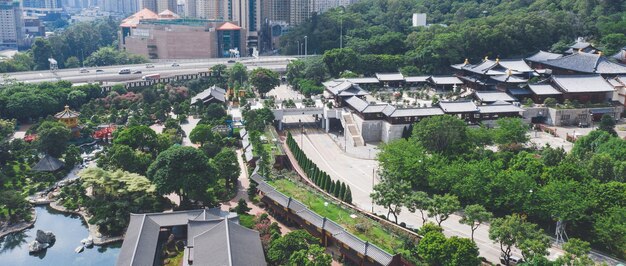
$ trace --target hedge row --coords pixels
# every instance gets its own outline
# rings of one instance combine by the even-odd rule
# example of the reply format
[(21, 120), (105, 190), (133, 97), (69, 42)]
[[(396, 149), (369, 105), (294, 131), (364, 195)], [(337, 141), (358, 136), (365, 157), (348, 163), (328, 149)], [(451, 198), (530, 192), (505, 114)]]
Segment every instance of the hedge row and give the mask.
[(319, 187), (323, 189), (328, 193), (333, 195), (338, 198), (347, 203), (352, 203), (351, 188), (344, 183), (339, 181), (333, 181), (327, 173), (319, 169), (317, 165), (310, 160), (297, 144), (290, 132), (288, 134), (287, 143), (290, 150), (295, 157), (298, 163), (312, 181)]

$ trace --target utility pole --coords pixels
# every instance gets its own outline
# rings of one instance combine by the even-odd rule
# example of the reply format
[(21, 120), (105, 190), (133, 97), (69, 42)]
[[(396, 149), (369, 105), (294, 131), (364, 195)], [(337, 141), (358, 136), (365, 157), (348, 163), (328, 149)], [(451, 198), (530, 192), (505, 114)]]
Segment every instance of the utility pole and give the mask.
[(309, 56), (308, 55), (308, 36), (305, 35), (304, 37), (305, 43), (305, 49), (304, 54), (305, 52), (305, 57)]
[[(376, 172), (376, 169), (372, 168), (372, 191), (374, 191), (374, 176)], [(374, 213), (374, 198), (372, 198), (372, 213)]]

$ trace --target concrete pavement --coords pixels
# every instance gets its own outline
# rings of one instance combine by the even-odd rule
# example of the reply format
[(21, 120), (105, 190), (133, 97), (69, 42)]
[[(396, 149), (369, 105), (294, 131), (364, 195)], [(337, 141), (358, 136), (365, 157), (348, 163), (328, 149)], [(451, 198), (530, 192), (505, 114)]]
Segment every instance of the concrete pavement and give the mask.
[[(374, 173), (378, 167), (378, 161), (360, 159), (344, 154), (328, 135), (319, 131), (307, 130), (305, 134), (301, 139), (299, 130), (292, 130), (293, 137), (310, 159), (316, 163), (320, 169), (324, 170), (334, 179), (339, 179), (351, 186), (353, 197), (353, 203), (360, 208), (367, 210), (372, 210), (372, 201), (369, 195), (373, 190), (373, 185), (379, 182)], [(501, 251), (498, 244), (493, 243), (488, 236), (488, 225), (482, 225), (475, 232), (474, 239), (480, 251), (480, 255), (492, 262), (498, 263)], [(456, 236), (469, 238), (471, 233), (470, 227), (459, 223), (461, 217), (453, 214), (449, 219), (443, 222), (444, 233), (448, 236)], [(405, 207), (398, 217), (398, 222), (405, 222), (408, 227), (421, 227), (421, 217), (419, 213), (411, 213)], [(564, 252), (554, 246), (550, 251), (549, 259), (555, 259)], [(374, 205), (374, 213), (386, 214), (387, 210), (380, 206)], [(514, 250), (515, 254), (520, 255), (519, 250)], [(428, 220), (434, 222), (434, 218)]]

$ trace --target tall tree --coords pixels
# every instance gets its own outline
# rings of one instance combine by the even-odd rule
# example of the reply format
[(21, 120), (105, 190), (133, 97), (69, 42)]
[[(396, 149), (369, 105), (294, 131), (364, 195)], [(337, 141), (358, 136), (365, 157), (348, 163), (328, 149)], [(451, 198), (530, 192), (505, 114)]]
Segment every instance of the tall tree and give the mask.
[(501, 118), (497, 120), (497, 127), (494, 131), (494, 141), (501, 146), (518, 146), (527, 142), (529, 137), (526, 134), (528, 130), (528, 126), (519, 118)]
[(512, 254), (512, 247), (517, 245), (521, 250), (525, 260), (529, 260), (534, 256), (544, 256), (550, 244), (549, 239), (536, 225), (526, 221), (525, 218), (517, 214), (513, 214), (502, 218), (497, 218), (492, 221), (489, 231), (489, 238), (500, 245), (501, 252), (506, 265), (509, 265)]
[(4, 206), (6, 208), (8, 216), (10, 222), (15, 222), (25, 218), (27, 214), (27, 210), (30, 206), (25, 196), (23, 196), (20, 192), (12, 190), (5, 190), (0, 192), (0, 206)]
[(314, 266), (330, 266), (332, 262), (332, 258), (331, 255), (327, 254), (325, 248), (322, 247), (316, 244), (312, 244), (306, 249), (296, 251), (290, 256), (289, 261), (289, 265)]
[(457, 155), (467, 150), (472, 145), (467, 135), (467, 127), (464, 121), (454, 116), (446, 115), (436, 116), (423, 119), (414, 126), (413, 133), (413, 138), (421, 143), (426, 149), (432, 153), (439, 153), (445, 155)]
[(213, 131), (211, 126), (209, 125), (202, 124), (198, 124), (191, 132), (189, 136), (191, 142), (195, 144), (200, 144), (201, 148), (204, 144), (217, 141), (219, 139), (219, 135), (215, 132)]
[(280, 81), (277, 73), (269, 69), (263, 68), (255, 68), (250, 74), (250, 82), (256, 89), (259, 94), (263, 97), (267, 93), (276, 87), (280, 85)]
[(50, 64), (48, 59), (52, 57), (52, 48), (48, 40), (41, 38), (36, 38), (36, 39), (32, 46), (32, 52), (36, 70), (44, 70), (49, 69)]
[(157, 191), (161, 194), (177, 193), (181, 199), (181, 203), (191, 200), (202, 201), (206, 207), (215, 205), (215, 199), (207, 191), (214, 182), (215, 171), (208, 163), (208, 159), (204, 153), (199, 150), (192, 147), (172, 146), (172, 147), (160, 153), (156, 159), (150, 166), (147, 171), (147, 176), (156, 186)]
[(426, 224), (427, 220), (424, 211), (428, 209), (429, 205), (431, 204), (431, 200), (426, 192), (420, 191), (416, 191), (406, 198), (407, 200), (406, 207), (412, 212), (419, 211), (421, 215), (422, 220), (422, 224)]
[(229, 69), (228, 74), (228, 80), (229, 84), (239, 84), (239, 86), (243, 85), (244, 81), (248, 81), (248, 74), (246, 66), (245, 66), (239, 62), (237, 62)]
[(604, 114), (601, 119), (598, 129), (607, 132), (615, 137), (617, 134), (615, 130), (615, 124), (616, 126), (615, 120), (612, 116), (608, 114)]
[(441, 226), (441, 223), (449, 218), (450, 214), (451, 214), (460, 209), (460, 203), (457, 197), (449, 194), (446, 194), (442, 196), (438, 195), (434, 195), (431, 202), (428, 207), (428, 213), (429, 217), (434, 217), (439, 226)]
[(319, 240), (314, 237), (307, 232), (303, 230), (297, 230), (289, 233), (271, 242), (269, 248), (267, 252), (267, 257), (270, 263), (274, 265), (286, 265), (291, 257), (294, 253), (301, 250), (305, 250), (309, 249), (312, 245), (319, 244)]
[(474, 241), (474, 233), (477, 228), (482, 224), (486, 222), (489, 222), (493, 215), (489, 212), (481, 205), (469, 205), (465, 207), (463, 216), (459, 223), (465, 224), (470, 226), (471, 230), (471, 240)]
[(223, 148), (215, 157), (211, 159), (211, 162), (218, 175), (220, 179), (224, 179), (225, 181), (226, 190), (230, 192), (234, 189), (237, 185), (238, 178), (241, 172), (237, 159), (236, 153), (231, 149), (227, 148)]
[(398, 215), (406, 202), (405, 197), (410, 194), (411, 187), (409, 182), (404, 180), (398, 180), (385, 178), (383, 177), (381, 181), (373, 187), (373, 192), (370, 196), (376, 204), (380, 205), (388, 209), (387, 218), (388, 220), (390, 214), (394, 214), (395, 221), (397, 224), (398, 220)]
[(114, 133), (114, 144), (121, 144), (126, 145), (134, 149), (151, 152), (154, 154), (156, 154), (158, 146), (158, 137), (155, 131), (144, 125), (139, 126), (134, 126), (128, 127), (122, 130), (119, 130)]
[(67, 142), (70, 140), (71, 132), (64, 124), (57, 122), (46, 121), (40, 125), (37, 129), (37, 145), (40, 151), (48, 154), (55, 157), (59, 158), (65, 151), (67, 146)]

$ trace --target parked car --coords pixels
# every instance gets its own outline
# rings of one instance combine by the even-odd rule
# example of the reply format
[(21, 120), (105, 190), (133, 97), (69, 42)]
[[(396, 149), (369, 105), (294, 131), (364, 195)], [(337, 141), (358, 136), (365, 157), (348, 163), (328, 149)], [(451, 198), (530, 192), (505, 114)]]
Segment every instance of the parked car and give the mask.
[(175, 62), (176, 63), (172, 63), (171, 66), (174, 67), (179, 67), (180, 65), (179, 64)]
[(81, 68), (80, 71), (80, 73), (90, 73), (88, 72), (90, 71), (85, 68)]
[[(513, 255), (509, 257), (509, 263), (508, 265), (518, 265), (523, 263), (524, 262), (522, 258), (514, 255)], [(504, 255), (501, 255), (500, 258), (500, 263), (504, 265), (507, 265), (505, 260)]]

